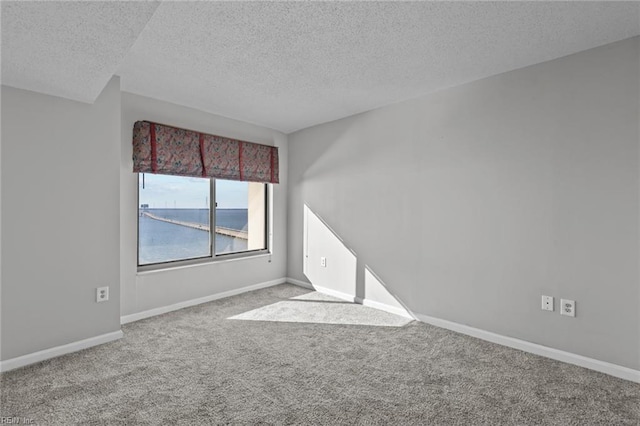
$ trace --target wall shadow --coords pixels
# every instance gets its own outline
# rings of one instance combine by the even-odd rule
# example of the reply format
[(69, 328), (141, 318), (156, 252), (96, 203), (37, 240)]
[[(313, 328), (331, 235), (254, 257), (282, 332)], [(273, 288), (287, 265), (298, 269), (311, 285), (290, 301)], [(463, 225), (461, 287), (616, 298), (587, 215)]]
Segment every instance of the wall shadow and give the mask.
[(303, 255), (303, 272), (316, 291), (338, 297), (409, 318), (414, 318), (407, 306), (396, 296), (389, 289), (382, 279), (374, 272), (372, 268), (357, 257), (355, 252), (347, 246), (339, 235), (318, 215), (306, 204), (304, 204)]
[(353, 300), (356, 296), (357, 257), (354, 252), (347, 247), (339, 236), (316, 214), (305, 204), (304, 208), (303, 233), (303, 272), (315, 289), (336, 296)]

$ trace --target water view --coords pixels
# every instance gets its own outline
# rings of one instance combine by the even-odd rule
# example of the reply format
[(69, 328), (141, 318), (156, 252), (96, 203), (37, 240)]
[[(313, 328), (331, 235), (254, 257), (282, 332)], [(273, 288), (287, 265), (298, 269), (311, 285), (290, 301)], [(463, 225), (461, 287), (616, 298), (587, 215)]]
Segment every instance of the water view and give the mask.
[[(188, 209), (180, 208), (168, 209), (140, 208), (139, 213), (139, 265), (210, 256), (209, 209)], [(228, 253), (247, 250), (248, 242), (246, 236), (248, 220), (247, 209), (220, 209), (216, 210), (216, 219), (215, 248), (216, 254)]]

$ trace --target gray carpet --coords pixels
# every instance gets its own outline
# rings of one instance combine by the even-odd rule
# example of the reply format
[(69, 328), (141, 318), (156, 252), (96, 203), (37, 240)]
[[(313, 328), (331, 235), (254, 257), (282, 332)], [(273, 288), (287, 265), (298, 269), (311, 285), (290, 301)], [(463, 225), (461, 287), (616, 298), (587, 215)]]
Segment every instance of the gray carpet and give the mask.
[[(32, 418), (38, 424), (73, 425), (125, 424), (132, 425), (283, 424), (424, 424), (443, 425), (467, 424), (545, 425), (638, 425), (640, 421), (640, 385), (599, 373), (514, 350), (414, 321), (402, 326), (359, 325), (277, 321), (271, 316), (268, 321), (229, 319), (310, 292), (291, 285), (280, 285), (125, 325), (122, 340), (1, 374), (1, 415)], [(296, 299), (298, 304), (322, 302)]]
[(358, 325), (401, 327), (412, 321), (411, 319), (353, 303), (349, 303), (335, 297), (316, 292), (311, 292), (300, 296), (293, 297), (288, 300), (267, 305), (229, 318), (230, 319), (246, 320), (328, 324)]

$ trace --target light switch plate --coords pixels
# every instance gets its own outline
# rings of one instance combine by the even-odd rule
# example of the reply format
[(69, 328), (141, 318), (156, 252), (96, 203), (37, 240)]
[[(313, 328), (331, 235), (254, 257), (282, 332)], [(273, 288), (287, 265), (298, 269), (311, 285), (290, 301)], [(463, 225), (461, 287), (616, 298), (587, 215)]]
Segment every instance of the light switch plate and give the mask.
[(542, 301), (541, 308), (543, 310), (549, 311), (553, 311), (554, 309), (554, 298), (551, 296), (547, 296), (543, 295), (542, 297)]

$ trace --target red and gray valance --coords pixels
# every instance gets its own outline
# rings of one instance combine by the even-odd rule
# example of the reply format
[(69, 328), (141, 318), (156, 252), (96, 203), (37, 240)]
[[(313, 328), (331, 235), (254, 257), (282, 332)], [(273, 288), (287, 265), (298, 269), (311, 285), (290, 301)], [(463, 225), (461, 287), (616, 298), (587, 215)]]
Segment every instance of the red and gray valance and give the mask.
[(200, 177), (210, 177), (223, 179), (269, 183), (279, 183), (278, 148), (276, 147), (222, 137), (145, 121), (139, 121), (134, 124), (133, 135), (133, 172)]

